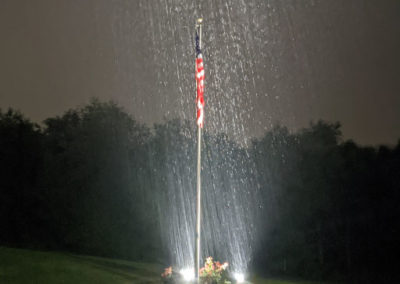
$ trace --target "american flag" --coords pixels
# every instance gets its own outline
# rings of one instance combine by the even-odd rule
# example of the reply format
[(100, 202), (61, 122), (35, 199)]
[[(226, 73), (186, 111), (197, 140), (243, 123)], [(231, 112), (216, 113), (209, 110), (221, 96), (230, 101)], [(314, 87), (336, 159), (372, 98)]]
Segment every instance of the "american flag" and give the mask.
[(203, 60), (201, 51), (200, 46), (200, 40), (199, 35), (197, 30), (196, 33), (196, 38), (195, 36), (196, 44), (196, 76), (197, 96), (196, 100), (197, 104), (197, 125), (202, 128), (203, 127), (204, 113), (204, 75)]

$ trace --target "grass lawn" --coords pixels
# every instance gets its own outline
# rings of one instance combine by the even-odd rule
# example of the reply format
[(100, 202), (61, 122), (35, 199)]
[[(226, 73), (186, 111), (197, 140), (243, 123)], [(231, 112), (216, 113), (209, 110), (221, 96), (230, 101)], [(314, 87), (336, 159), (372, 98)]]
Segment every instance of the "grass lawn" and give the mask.
[(255, 277), (252, 279), (252, 283), (257, 284), (326, 284), (328, 283), (309, 281), (298, 281), (274, 279), (265, 279), (257, 277)]
[(64, 253), (35, 251), (0, 247), (0, 283), (100, 283), (159, 283), (160, 274), (163, 270), (160, 265), (130, 262), (126, 261), (95, 257), (75, 255)]
[[(0, 283), (77, 283), (100, 283), (160, 283), (160, 274), (163, 270), (162, 265), (126, 261), (113, 259), (69, 254), (65, 253), (33, 251), (29, 250), (0, 247)], [(258, 284), (306, 284), (310, 283), (319, 284), (315, 282), (298, 282), (268, 279), (254, 278), (251, 283)]]

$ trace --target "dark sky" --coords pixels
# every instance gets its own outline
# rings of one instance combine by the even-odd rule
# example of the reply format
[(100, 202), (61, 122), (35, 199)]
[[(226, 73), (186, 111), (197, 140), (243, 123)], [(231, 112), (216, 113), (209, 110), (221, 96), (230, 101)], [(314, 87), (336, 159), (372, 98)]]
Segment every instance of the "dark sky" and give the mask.
[(239, 138), (258, 136), (277, 122), (294, 129), (307, 126), (310, 120), (341, 121), (344, 136), (362, 144), (395, 144), (400, 135), (400, 1), (396, 0), (264, 1), (201, 1), (171, 0), (150, 1), (94, 0), (2, 0), (0, 4), (0, 108), (14, 107), (38, 122), (50, 116), (60, 115), (69, 108), (85, 105), (91, 97), (115, 100), (140, 120), (149, 124), (173, 117), (194, 119), (194, 85), (193, 32), (196, 15), (204, 15), (204, 53), (206, 74), (206, 124), (213, 130), (222, 130)]

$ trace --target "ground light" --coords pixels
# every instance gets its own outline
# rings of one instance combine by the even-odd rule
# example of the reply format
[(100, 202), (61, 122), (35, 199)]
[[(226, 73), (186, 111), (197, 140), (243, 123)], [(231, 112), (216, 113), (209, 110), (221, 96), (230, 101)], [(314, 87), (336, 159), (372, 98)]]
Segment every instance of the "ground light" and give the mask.
[(242, 273), (234, 273), (233, 275), (237, 283), (243, 283), (245, 279), (244, 274)]
[(190, 268), (180, 269), (180, 274), (181, 274), (185, 281), (190, 281), (194, 280), (195, 276), (194, 271), (195, 270)]

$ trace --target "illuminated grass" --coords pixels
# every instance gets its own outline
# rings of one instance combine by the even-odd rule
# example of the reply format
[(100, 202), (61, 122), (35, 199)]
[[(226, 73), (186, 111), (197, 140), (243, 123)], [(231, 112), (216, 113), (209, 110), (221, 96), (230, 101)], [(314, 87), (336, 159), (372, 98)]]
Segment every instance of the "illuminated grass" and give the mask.
[[(106, 258), (78, 255), (56, 252), (45, 252), (29, 250), (0, 247), (0, 283), (62, 283), (66, 284), (71, 283), (118, 283), (144, 283), (151, 284), (160, 283), (160, 273), (164, 270), (162, 265), (128, 261)], [(270, 279), (265, 279), (256, 277), (250, 281), (254, 284), (323, 284), (319, 282), (293, 281)]]
[[(311, 281), (298, 281), (290, 280), (272, 279), (267, 279), (256, 277), (254, 277), (251, 281), (252, 284), (329, 284), (325, 282)], [(333, 284), (332, 282), (331, 284)]]
[(8, 248), (0, 247), (0, 283), (103, 283), (159, 283), (161, 266), (157, 265), (94, 257), (51, 252), (45, 252)]

